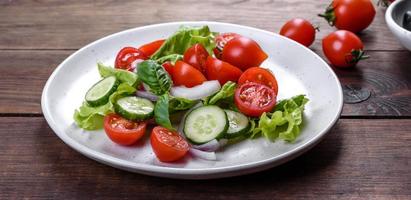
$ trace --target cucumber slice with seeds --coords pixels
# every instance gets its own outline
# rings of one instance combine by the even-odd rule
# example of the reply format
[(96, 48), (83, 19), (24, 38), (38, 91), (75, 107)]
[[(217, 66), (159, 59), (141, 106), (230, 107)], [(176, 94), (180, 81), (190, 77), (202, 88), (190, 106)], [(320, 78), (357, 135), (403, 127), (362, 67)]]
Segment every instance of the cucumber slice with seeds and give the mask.
[(225, 138), (230, 139), (240, 136), (244, 134), (249, 130), (250, 126), (249, 119), (244, 114), (230, 110), (223, 110), (226, 112), (228, 119), (229, 123), (229, 127), (225, 135)]
[(89, 105), (94, 107), (106, 104), (108, 101), (111, 94), (115, 92), (119, 83), (115, 76), (110, 76), (103, 79), (92, 86), (87, 92), (85, 96), (86, 101)]
[(191, 142), (195, 144), (202, 144), (210, 141), (214, 139), (218, 139), (223, 137), (228, 128), (228, 121), (226, 113), (222, 109), (217, 106), (212, 105), (210, 106), (203, 106), (195, 109), (188, 114), (185, 121), (184, 128), (184, 133), (187, 139)]
[(127, 119), (132, 120), (144, 120), (148, 119), (152, 117), (154, 112), (154, 104), (150, 101), (146, 99), (134, 96), (127, 96), (129, 97), (125, 97), (118, 99), (116, 103), (114, 104), (115, 112), (120, 115)]

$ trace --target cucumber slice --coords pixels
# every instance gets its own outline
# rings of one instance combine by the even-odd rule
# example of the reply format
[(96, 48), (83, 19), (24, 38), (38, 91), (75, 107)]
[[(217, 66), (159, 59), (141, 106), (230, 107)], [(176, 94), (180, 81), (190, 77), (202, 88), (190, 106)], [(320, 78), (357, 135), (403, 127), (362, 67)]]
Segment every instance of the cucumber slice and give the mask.
[(89, 105), (94, 107), (105, 104), (108, 102), (109, 98), (110, 95), (115, 92), (119, 83), (115, 76), (110, 76), (103, 79), (92, 86), (87, 92), (85, 96), (85, 100)]
[(228, 121), (226, 113), (220, 108), (217, 106), (212, 105), (206, 106), (199, 107), (193, 110), (187, 115), (184, 126), (184, 133), (187, 139), (191, 142), (195, 144), (202, 144), (210, 141), (214, 139), (218, 139), (223, 137), (228, 128)]
[(225, 138), (230, 139), (240, 136), (246, 133), (249, 129), (250, 125), (248, 117), (241, 113), (230, 110), (223, 110), (226, 112), (228, 119), (229, 123), (229, 127), (225, 135)]
[(133, 96), (127, 96), (129, 97), (125, 97), (118, 99), (116, 103), (114, 104), (115, 112), (120, 115), (127, 119), (132, 120), (143, 120), (148, 119), (152, 117), (154, 112), (154, 104), (150, 101), (146, 99)]

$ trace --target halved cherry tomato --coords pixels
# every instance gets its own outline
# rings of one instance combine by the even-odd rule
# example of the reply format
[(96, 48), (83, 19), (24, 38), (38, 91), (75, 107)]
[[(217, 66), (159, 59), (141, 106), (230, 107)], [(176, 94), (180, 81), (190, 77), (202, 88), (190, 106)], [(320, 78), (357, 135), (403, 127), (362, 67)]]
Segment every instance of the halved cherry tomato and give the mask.
[(115, 68), (123, 69), (131, 71), (133, 71), (135, 67), (136, 67), (138, 62), (148, 59), (149, 58), (145, 55), (139, 50), (133, 47), (124, 47), (124, 48), (120, 50), (116, 57), (115, 62)]
[(169, 61), (167, 61), (162, 64), (162, 65), (167, 72), (168, 72), (171, 77), (173, 73), (174, 65)]
[(206, 72), (208, 80), (218, 80), (221, 85), (223, 85), (228, 81), (238, 82), (237, 81), (240, 76), (241, 76), (242, 72), (240, 69), (228, 63), (215, 58), (214, 58), (210, 56), (207, 58), (206, 65)]
[(242, 85), (236, 89), (235, 94), (234, 100), (236, 105), (240, 112), (244, 113), (246, 115), (254, 117), (259, 117), (265, 112), (271, 112), (276, 104), (276, 95), (274, 91), (270, 87), (257, 83), (249, 82)]
[(236, 33), (222, 33), (218, 35), (217, 35), (215, 39), (216, 43), (216, 48), (213, 50), (216, 57), (220, 59), (222, 54), (223, 49), (226, 43), (232, 39), (236, 37), (240, 37), (242, 36)]
[(150, 43), (145, 44), (139, 47), (138, 49), (142, 52), (148, 57), (149, 57), (157, 51), (161, 46), (164, 42), (166, 40), (162, 39), (161, 40), (157, 40)]
[(206, 65), (205, 67), (206, 60), (209, 55), (206, 49), (200, 44), (196, 44), (194, 45), (188, 49), (186, 51), (184, 54), (183, 61), (187, 63), (194, 67), (204, 74), (205, 74), (206, 70), (205, 71)]
[(299, 18), (295, 18), (285, 23), (281, 29), (280, 34), (293, 40), (307, 47), (308, 47), (314, 42), (315, 38), (316, 31), (313, 25), (308, 21), (304, 19)]
[(247, 69), (240, 77), (238, 81), (239, 85), (249, 82), (253, 82), (265, 85), (273, 89), (276, 95), (278, 94), (278, 86), (277, 81), (273, 73), (267, 69), (259, 67), (254, 67)]
[(174, 84), (178, 86), (179, 85), (183, 85), (187, 87), (193, 87), (201, 84), (207, 80), (203, 74), (198, 70), (192, 66), (182, 61), (177, 61), (172, 71), (172, 79)]
[(331, 26), (335, 26), (341, 30), (347, 30), (352, 32), (357, 33), (367, 28), (372, 22), (375, 16), (376, 11), (371, 0), (334, 0), (330, 6), (326, 10), (324, 14), (319, 14), (319, 16), (325, 18)]
[(178, 160), (185, 156), (190, 147), (186, 140), (178, 133), (174, 131), (171, 131), (165, 128), (160, 126), (155, 126), (152, 131), (150, 138), (152, 148), (157, 157), (161, 161), (166, 162), (170, 162)]
[(241, 69), (241, 70), (245, 70), (251, 67), (255, 67), (260, 65), (268, 56), (255, 41), (249, 38), (245, 37), (236, 37), (229, 41), (228, 41), (224, 47), (222, 54), (222, 60), (231, 64)]
[(133, 144), (138, 140), (144, 135), (146, 130), (147, 122), (143, 121), (144, 122), (137, 122), (128, 120), (116, 114), (109, 114), (104, 117), (104, 129), (108, 137), (114, 142), (118, 144), (125, 145), (129, 145)]
[(322, 42), (322, 46), (324, 53), (327, 58), (334, 66), (341, 67), (351, 67), (356, 65), (360, 60), (368, 58), (368, 56), (365, 56), (363, 49), (364, 47), (362, 42), (358, 36), (351, 32), (343, 30), (339, 30), (334, 32), (323, 38)]

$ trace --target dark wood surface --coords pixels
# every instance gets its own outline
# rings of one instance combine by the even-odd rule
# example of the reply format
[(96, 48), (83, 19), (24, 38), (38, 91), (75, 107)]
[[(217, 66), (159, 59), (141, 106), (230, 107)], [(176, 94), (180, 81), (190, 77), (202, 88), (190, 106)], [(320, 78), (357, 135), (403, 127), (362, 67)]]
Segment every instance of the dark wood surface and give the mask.
[(334, 30), (315, 15), (327, 7), (328, 1), (292, 0), (263, 0), (259, 1), (241, 0), (218, 1), (170, 0), (113, 1), (109, 0), (94, 1), (70, 0), (66, 1), (38, 0), (0, 0), (0, 195), (0, 199), (45, 198), (61, 199), (120, 198), (145, 199), (272, 199), (411, 199), (411, 53), (402, 47), (388, 30), (384, 18), (384, 9), (377, 7), (377, 15), (372, 25), (361, 36), (371, 58), (360, 63), (356, 68), (346, 70), (334, 69), (345, 88), (355, 88), (354, 93), (363, 90), (371, 92), (371, 98), (360, 103), (345, 104), (341, 120), (320, 144), (299, 158), (278, 167), (262, 172), (245, 176), (207, 181), (188, 181), (157, 178), (121, 171), (86, 158), (65, 145), (51, 130), (42, 116), (40, 104), (40, 96), (45, 83), (56, 66), (77, 49), (101, 37), (129, 28), (156, 23), (189, 20), (209, 20), (241, 24), (276, 32), (286, 20), (295, 17), (305, 17), (322, 27), (312, 48), (322, 56), (321, 38)]

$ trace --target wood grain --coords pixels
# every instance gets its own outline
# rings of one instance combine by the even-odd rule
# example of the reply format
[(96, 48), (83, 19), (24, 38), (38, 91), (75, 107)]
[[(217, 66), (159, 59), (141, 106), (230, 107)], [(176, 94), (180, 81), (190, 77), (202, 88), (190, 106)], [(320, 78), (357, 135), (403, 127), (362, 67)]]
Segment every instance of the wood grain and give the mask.
[[(343, 85), (356, 85), (371, 91), (371, 96), (368, 100), (358, 104), (345, 104), (343, 112), (343, 116), (411, 116), (411, 53), (407, 52), (369, 52), (371, 58), (360, 63), (357, 68), (345, 70), (334, 69), (338, 75)], [(0, 54), (0, 113), (8, 113), (41, 114), (40, 101), (41, 93), (45, 83), (55, 67), (74, 51), (34, 51), (28, 50), (20, 51), (6, 51), (2, 50)]]
[[(218, 0), (204, 1), (182, 0), (159, 0), (119, 1), (105, 0), (96, 1), (86, 0), (69, 0), (65, 1), (47, 0), (1, 0), (0, 5), (0, 49), (77, 49), (101, 37), (130, 28), (151, 24), (176, 21), (202, 21), (207, 20), (233, 23), (251, 26), (279, 33), (280, 28), (287, 20), (297, 17), (305, 18), (320, 26), (321, 30), (318, 34), (313, 49), (320, 49), (321, 44), (320, 39), (336, 29), (329, 27), (325, 21), (315, 15), (322, 13), (330, 1), (286, 0), (232, 0), (222, 1)], [(373, 23), (361, 36), (368, 50), (403, 50), (386, 26), (384, 18), (384, 9), (377, 7), (377, 15)]]
[(24, 118), (16, 117), (12, 118), (2, 117), (0, 124), (0, 199), (46, 198), (59, 199), (89, 199), (93, 198), (148, 199), (260, 199), (268, 198), (285, 199), (411, 199), (411, 173), (410, 169), (411, 153), (411, 120), (366, 120), (342, 119), (318, 146), (302, 156), (284, 165), (262, 172), (245, 176), (215, 180), (197, 181), (176, 180), (150, 177), (118, 170), (91, 160), (74, 151), (62, 142), (50, 129), (42, 117)]

